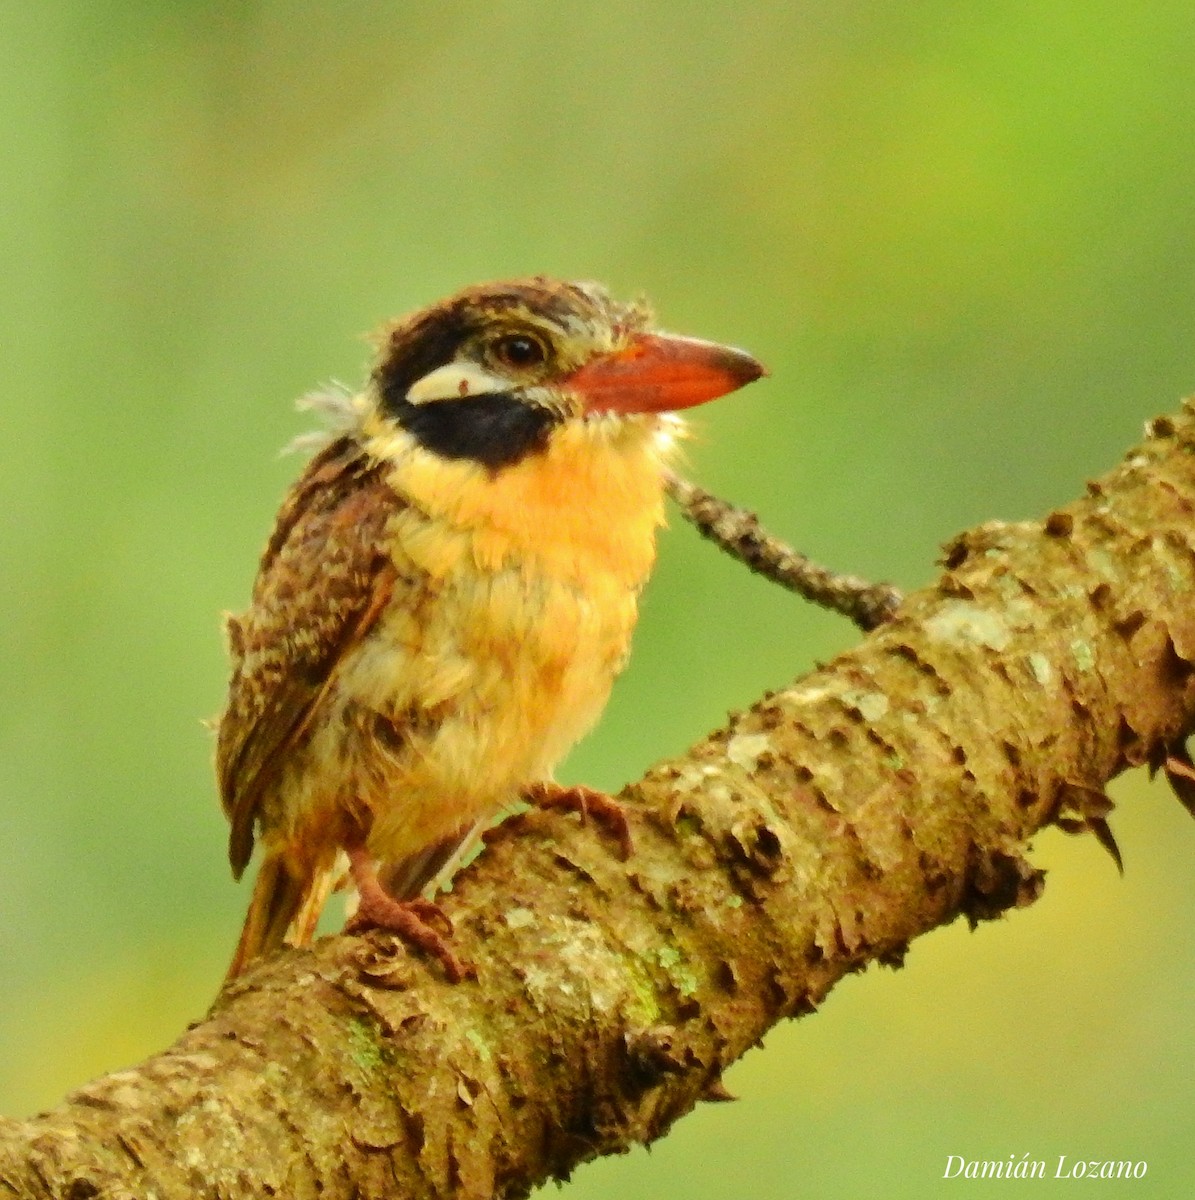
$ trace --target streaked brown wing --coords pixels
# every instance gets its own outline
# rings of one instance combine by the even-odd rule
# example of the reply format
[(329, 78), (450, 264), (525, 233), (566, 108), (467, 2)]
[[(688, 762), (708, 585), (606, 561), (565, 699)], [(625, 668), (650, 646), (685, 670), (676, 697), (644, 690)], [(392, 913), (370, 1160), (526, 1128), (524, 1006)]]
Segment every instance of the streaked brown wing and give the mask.
[(229, 619), (229, 643), (234, 661), (228, 703), (220, 721), (217, 744), (217, 772), (224, 809), (231, 823), (229, 855), (235, 877), (239, 878), (252, 854), (255, 824), (263, 794), (274, 783), (287, 756), (312, 721), (345, 653), (364, 637), (386, 605), (396, 578), (385, 544), (385, 523), (400, 502), (381, 479), (379, 465), (370, 462), (353, 440), (342, 437), (315, 457), (284, 502), (261, 561), (250, 608), (240, 617)]

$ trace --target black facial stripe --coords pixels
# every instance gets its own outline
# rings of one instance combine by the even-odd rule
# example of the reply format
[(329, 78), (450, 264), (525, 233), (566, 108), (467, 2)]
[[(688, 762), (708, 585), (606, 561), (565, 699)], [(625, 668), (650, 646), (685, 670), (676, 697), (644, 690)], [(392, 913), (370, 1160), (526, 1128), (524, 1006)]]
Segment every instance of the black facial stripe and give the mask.
[(596, 306), (592, 297), (573, 288), (532, 280), (473, 288), (393, 327), (373, 375), (383, 413), (409, 431), (424, 448), (448, 458), (474, 460), (493, 470), (509, 465), (545, 448), (552, 427), (562, 419), (557, 413), (520, 399), (516, 393), (484, 394), (410, 404), (406, 397), (412, 385), (461, 356), (465, 344), (488, 334), (548, 339), (545, 332), (527, 332), (544, 320), (563, 327), (578, 314)]
[(425, 448), (448, 458), (474, 460), (491, 469), (508, 466), (545, 447), (552, 427), (561, 419), (550, 410), (521, 400), (508, 392), (415, 404), (386, 395), (386, 411)]
[(375, 372), (385, 408), (396, 415), (411, 386), (430, 372), (453, 361), (468, 330), (455, 314), (438, 313), (435, 320), (427, 319), (408, 331), (400, 343), (396, 343)]

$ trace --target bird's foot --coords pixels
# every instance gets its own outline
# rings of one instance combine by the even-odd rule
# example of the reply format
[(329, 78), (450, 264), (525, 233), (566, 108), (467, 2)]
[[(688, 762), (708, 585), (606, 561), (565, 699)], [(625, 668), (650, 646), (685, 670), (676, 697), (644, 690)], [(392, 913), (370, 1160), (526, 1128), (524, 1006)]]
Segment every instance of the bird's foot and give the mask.
[(561, 809), (578, 812), (584, 822), (592, 815), (618, 843), (621, 858), (624, 862), (631, 857), (634, 847), (628, 819), (624, 807), (612, 797), (600, 791), (581, 785), (566, 787), (554, 783), (542, 781), (528, 786), (522, 795), (528, 803), (543, 809)]
[[(348, 849), (352, 874), (359, 898), (357, 910), (345, 927), (345, 933), (354, 934), (377, 928), (395, 933), (409, 946), (423, 951), (433, 957), (441, 964), (449, 981), (453, 983), (476, 976), (476, 967), (456, 956), (446, 939), (453, 931), (452, 922), (436, 902), (419, 898), (403, 901), (396, 900), (385, 891), (378, 880), (375, 866), (362, 846)], [(442, 934), (435, 925), (447, 932)]]

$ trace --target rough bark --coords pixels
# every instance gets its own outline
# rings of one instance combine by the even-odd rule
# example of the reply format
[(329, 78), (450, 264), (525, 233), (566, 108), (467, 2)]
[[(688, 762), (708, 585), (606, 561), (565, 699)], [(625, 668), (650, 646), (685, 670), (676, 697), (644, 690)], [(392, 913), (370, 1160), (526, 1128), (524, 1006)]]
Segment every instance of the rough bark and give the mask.
[(1039, 522), (983, 525), (948, 546), (943, 577), (852, 650), (742, 713), (682, 757), (660, 764), (624, 793), (637, 848), (623, 864), (595, 824), (537, 811), (507, 822), (447, 900), (459, 950), (477, 965), (478, 979), (453, 986), (384, 935), (332, 938), (263, 963), (219, 997), (209, 1017), (144, 1065), (85, 1085), (54, 1111), (24, 1122), (0, 1122), (0, 1197), (334, 1197), (519, 1195), (591, 1157), (655, 1138), (703, 1098), (718, 1098), (720, 1072), (781, 1018), (811, 1012), (838, 979), (874, 960), (898, 963), (910, 939), (960, 915), (976, 922), (1034, 900), (1042, 877), (1025, 856), (1026, 840), (1045, 824), (1095, 831), (1111, 849), (1105, 782), (1131, 765), (1165, 767), (1190, 807), (1193, 771), (1182, 747), (1195, 711), (1195, 407), (1153, 423), (1146, 441), (1080, 499)]

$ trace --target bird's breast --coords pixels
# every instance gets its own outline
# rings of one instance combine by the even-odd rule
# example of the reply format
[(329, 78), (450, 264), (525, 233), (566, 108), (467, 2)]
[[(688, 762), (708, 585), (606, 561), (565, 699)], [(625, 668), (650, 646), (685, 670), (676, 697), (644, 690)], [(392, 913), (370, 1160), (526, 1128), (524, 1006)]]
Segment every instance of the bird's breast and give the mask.
[(554, 430), (546, 450), (494, 471), (470, 460), (444, 458), (414, 445), (402, 431), (386, 431), (369, 440), (369, 452), (391, 464), (387, 482), (422, 518), (431, 518), (422, 534), (414, 528), (418, 521), (409, 515), (402, 535), (409, 537), (412, 552), (432, 574), (454, 570), (465, 555), (481, 571), (497, 571), (509, 565), (585, 586), (589, 578), (606, 577), (633, 589), (643, 586), (654, 560), (655, 531), (663, 519), (662, 470), (672, 440), (653, 419), (640, 422), (569, 422)]
[(458, 463), (409, 461), (391, 471), (390, 484), (406, 502), (391, 517), (387, 541), (401, 583), (378, 626), (341, 675), (341, 694), (354, 696), (354, 709), (384, 714), (387, 737), (371, 745), (377, 783), (371, 846), (381, 858), (399, 859), (410, 847), (492, 812), (527, 783), (547, 777), (575, 742), (596, 723), (629, 650), (639, 592), (654, 559), (654, 536), (662, 511), (661, 462), (649, 446), (597, 448), (565, 442), (545, 455), (499, 472), (471, 471)]
[(394, 603), (343, 675), (340, 694), (352, 697), (352, 711), (384, 722), (384, 737), (371, 737), (368, 724), (360, 741), (362, 799), (373, 813), (370, 847), (379, 858), (398, 861), (413, 849), (495, 812), (529, 782), (549, 777), (557, 763), (597, 720), (627, 655), (636, 616), (637, 590), (601, 576), (585, 591), (568, 582), (508, 565), (497, 570), (459, 569), (441, 578), (429, 602), (412, 608)]

